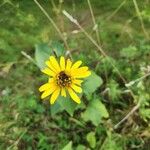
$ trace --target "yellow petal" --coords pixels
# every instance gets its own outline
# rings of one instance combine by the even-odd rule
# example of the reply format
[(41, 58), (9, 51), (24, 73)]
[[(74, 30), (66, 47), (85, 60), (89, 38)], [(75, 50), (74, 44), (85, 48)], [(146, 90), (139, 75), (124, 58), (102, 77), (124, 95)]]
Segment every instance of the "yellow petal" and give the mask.
[(69, 94), (74, 101), (79, 104), (80, 103), (81, 103), (80, 99), (74, 91), (70, 88), (68, 88), (68, 90)]
[(55, 88), (51, 88), (43, 92), (42, 96), (41, 94), (41, 99), (43, 99), (52, 94), (56, 88), (55, 86)]
[(65, 58), (62, 56), (61, 55), (60, 62), (60, 67), (62, 71), (65, 70)]
[(50, 83), (54, 82), (54, 78), (49, 78), (48, 81)]
[(52, 61), (46, 61), (45, 63), (53, 72), (57, 73), (57, 71), (53, 66), (51, 62)]
[(58, 87), (53, 93), (50, 99), (50, 104), (54, 104), (54, 103), (58, 97), (60, 93), (60, 88)]
[(87, 71), (88, 71), (88, 67), (87, 66), (83, 66), (85, 67), (81, 67), (76, 69), (71, 69), (71, 74), (72, 76), (80, 74), (82, 74)]
[(76, 64), (75, 62), (71, 68), (72, 69), (77, 69), (82, 63), (82, 61), (77, 61)]
[(87, 72), (82, 72), (84, 73), (74, 75), (75, 78), (85, 78), (91, 75), (91, 72), (89, 71), (85, 71)]
[(78, 86), (77, 86), (74, 84), (72, 84), (71, 87), (75, 92), (82, 93), (82, 88)]
[(47, 83), (43, 85), (39, 88), (40, 93), (41, 92), (47, 90), (52, 87), (49, 85), (51, 84)]
[(53, 66), (58, 73), (60, 71), (60, 67), (57, 61), (54, 56), (50, 56), (50, 61)]
[(43, 69), (42, 72), (50, 76), (54, 76), (52, 77), (56, 76), (56, 73), (55, 73), (51, 70), (47, 68), (45, 69)]
[(81, 83), (84, 81), (82, 80), (75, 79), (74, 78), (73, 83), (78, 85), (81, 86)]
[(66, 70), (70, 70), (72, 65), (72, 63), (70, 59), (67, 59)]
[(88, 70), (88, 68), (89, 67), (86, 66), (82, 67), (75, 69), (77, 72), (84, 72)]
[(62, 96), (66, 97), (66, 93), (65, 88), (62, 88), (61, 91), (61, 96)]

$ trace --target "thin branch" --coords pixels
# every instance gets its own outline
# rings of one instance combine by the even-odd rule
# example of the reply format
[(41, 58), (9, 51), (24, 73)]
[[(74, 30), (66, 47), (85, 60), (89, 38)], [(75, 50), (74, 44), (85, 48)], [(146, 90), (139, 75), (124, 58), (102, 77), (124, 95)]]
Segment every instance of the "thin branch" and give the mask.
[(37, 66), (38, 66), (35, 60), (29, 55), (24, 51), (21, 51), (21, 54), (29, 60), (34, 64)]
[(96, 23), (93, 11), (90, 1), (91, 0), (87, 0), (91, 14), (93, 22), (94, 27), (93, 30), (95, 30), (96, 35), (97, 39), (97, 41), (100, 45), (100, 41), (98, 28), (98, 24)]
[(97, 44), (97, 43), (85, 30), (79, 23), (77, 20), (72, 17), (69, 13), (64, 10), (63, 9), (63, 14), (72, 22), (78, 26), (78, 27), (87, 37), (97, 48), (102, 55), (107, 58), (107, 59), (112, 66), (117, 72), (120, 77), (124, 82), (125, 84), (126, 82), (126, 81), (123, 77), (118, 69), (111, 61), (108, 57), (106, 53), (104, 51), (101, 46)]
[[(132, 110), (120, 121), (114, 126), (114, 129), (116, 129), (124, 122), (136, 111), (139, 109), (141, 103), (140, 99), (138, 103), (138, 104), (132, 108)], [(148, 73), (143, 76), (135, 80), (130, 82), (127, 84), (126, 83), (126, 87), (127, 87), (131, 86), (137, 82), (138, 82), (144, 79), (149, 76), (150, 76), (150, 73)]]
[(150, 73), (148, 73), (143, 76), (133, 81), (128, 82), (130, 83), (125, 84), (126, 87), (129, 87), (133, 85), (138, 82), (139, 82), (144, 79), (148, 77), (149, 75), (150, 77)]
[(13, 147), (17, 146), (20, 141), (24, 135), (25, 135), (28, 130), (29, 126), (18, 138), (12, 145), (7, 148), (7, 150), (9, 150), (13, 149)]
[(133, 36), (128, 29), (129, 23), (130, 25), (134, 18), (134, 15), (133, 17), (129, 19), (124, 23), (124, 27), (122, 29), (120, 35), (120, 39), (122, 37), (124, 32), (126, 32), (132, 40), (133, 38)]
[(60, 37), (63, 41), (68, 51), (69, 49), (69, 47), (65, 38), (58, 27), (55, 23), (54, 21), (46, 11), (40, 4), (37, 0), (34, 0), (34, 1), (41, 10), (46, 17), (47, 17), (50, 22), (54, 27), (58, 33)]
[(146, 38), (149, 39), (150, 39), (149, 35), (146, 30), (144, 25), (143, 21), (139, 8), (136, 0), (133, 0), (134, 5), (136, 12), (141, 24), (141, 26)]
[(121, 8), (126, 2), (126, 0), (125, 0), (111, 13), (111, 15), (106, 18), (106, 20), (110, 20)]
[(131, 111), (120, 121), (114, 126), (114, 129), (116, 129), (124, 122), (136, 111), (139, 109), (140, 105), (141, 102), (139, 101), (137, 105), (133, 107)]
[[(121, 74), (117, 67), (115, 66), (109, 58), (108, 56), (104, 51), (97, 43), (85, 30), (78, 22), (77, 20), (72, 17), (69, 13), (64, 10), (63, 9), (63, 14), (72, 22), (77, 25), (80, 30), (82, 30), (82, 31), (86, 36), (97, 48), (102, 55), (107, 59), (110, 64), (116, 71), (125, 84), (127, 83), (123, 76)], [(139, 104), (135, 106), (129, 114), (118, 123), (115, 127), (116, 128), (129, 117), (139, 108), (140, 103), (137, 103)], [(129, 90), (131, 95), (135, 101), (137, 101), (135, 96), (132, 90), (128, 87), (127, 87)]]
[(8, 4), (14, 7), (16, 6), (9, 0), (4, 0), (2, 4), (0, 4), (0, 7), (4, 6), (2, 5)]

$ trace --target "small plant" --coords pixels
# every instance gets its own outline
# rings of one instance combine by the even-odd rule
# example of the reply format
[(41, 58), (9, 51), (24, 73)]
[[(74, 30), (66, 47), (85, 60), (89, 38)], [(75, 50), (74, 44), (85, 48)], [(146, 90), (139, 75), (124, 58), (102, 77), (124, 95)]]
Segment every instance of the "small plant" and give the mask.
[[(150, 38), (149, 29), (150, 17), (149, 0), (83, 0), (47, 0), (43, 1), (37, 0), (1, 0), (0, 3), (0, 150), (104, 150), (150, 150), (150, 65), (149, 61), (150, 55)], [(45, 75), (41, 76), (41, 70)]]
[(48, 83), (47, 83), (43, 85), (39, 88), (39, 91), (43, 93), (41, 97), (43, 99), (48, 96), (52, 94), (50, 101), (51, 104), (55, 104), (54, 103), (59, 95), (59, 94), (64, 97), (66, 97), (66, 90), (74, 101), (79, 104), (80, 103), (81, 103), (80, 99), (75, 92), (80, 93), (82, 93), (81, 84), (84, 81), (79, 79), (84, 78), (85, 78), (89, 76), (91, 73), (86, 66), (82, 67), (79, 66), (82, 64), (82, 61), (77, 61), (76, 63), (72, 64), (72, 61), (69, 59), (65, 60), (65, 59), (62, 55), (60, 58), (60, 66), (54, 56), (50, 56), (49, 60), (47, 62), (46, 60), (46, 65), (49, 67), (41, 71), (49, 76), (49, 78)]

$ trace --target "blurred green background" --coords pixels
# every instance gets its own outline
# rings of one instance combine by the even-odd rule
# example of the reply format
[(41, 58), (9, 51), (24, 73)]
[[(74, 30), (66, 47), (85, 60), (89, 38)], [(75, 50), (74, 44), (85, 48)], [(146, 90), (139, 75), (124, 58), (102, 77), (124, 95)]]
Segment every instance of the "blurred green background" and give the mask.
[[(57, 31), (33, 0), (0, 0), (0, 150), (70, 150), (140, 150), (150, 150), (150, 76), (150, 1), (148, 0), (83, 0), (39, 0), (40, 4), (48, 13), (60, 30), (67, 42), (68, 47), (65, 46)], [(63, 109), (50, 106), (49, 101), (41, 101), (38, 89), (40, 85), (47, 81), (47, 79), (36, 65), (35, 52), (40, 46), (41, 52), (44, 47), (53, 49), (57, 49), (57, 52), (62, 49), (69, 50), (74, 60), (80, 59), (92, 70), (96, 73), (93, 79), (86, 84), (84, 95), (82, 97), (83, 104), (75, 109), (70, 107), (68, 111), (64, 111), (70, 106), (65, 105)], [(102, 56), (94, 45), (89, 40), (85, 34), (74, 24), (70, 22), (68, 18), (63, 15), (62, 10), (66, 10), (76, 18), (80, 24), (97, 43), (97, 36), (94, 29), (93, 20), (88, 2), (90, 2), (97, 26), (96, 31), (97, 31), (101, 46), (107, 54), (109, 59), (118, 69), (124, 78), (129, 84), (126, 86), (116, 71), (111, 65), (107, 58)], [(124, 122), (114, 129), (114, 126), (124, 117), (139, 104), (140, 100), (140, 104), (137, 110)], [(133, 91), (135, 98), (134, 100), (127, 86)], [(99, 84), (95, 85), (96, 81)]]

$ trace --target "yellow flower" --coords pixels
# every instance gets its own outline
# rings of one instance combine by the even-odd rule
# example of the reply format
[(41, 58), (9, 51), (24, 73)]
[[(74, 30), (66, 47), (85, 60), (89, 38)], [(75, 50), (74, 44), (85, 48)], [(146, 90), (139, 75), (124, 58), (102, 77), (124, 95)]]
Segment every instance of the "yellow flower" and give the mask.
[(88, 67), (87, 66), (81, 67), (82, 61), (78, 61), (73, 64), (70, 59), (65, 60), (65, 59), (62, 55), (60, 58), (60, 63), (58, 63), (54, 56), (50, 56), (49, 60), (45, 62), (47, 66), (48, 67), (41, 71), (50, 77), (49, 78), (48, 83), (45, 84), (40, 87), (38, 91), (43, 92), (41, 96), (41, 99), (43, 99), (48, 96), (51, 95), (50, 102), (51, 104), (55, 104), (54, 103), (58, 97), (60, 95), (64, 97), (66, 97), (67, 93), (66, 95), (67, 90), (70, 96), (75, 102), (79, 104), (81, 102), (80, 99), (76, 93), (80, 93), (82, 92), (81, 83), (84, 81), (80, 79), (83, 78), (85, 78), (89, 76), (91, 73), (88, 69)]

